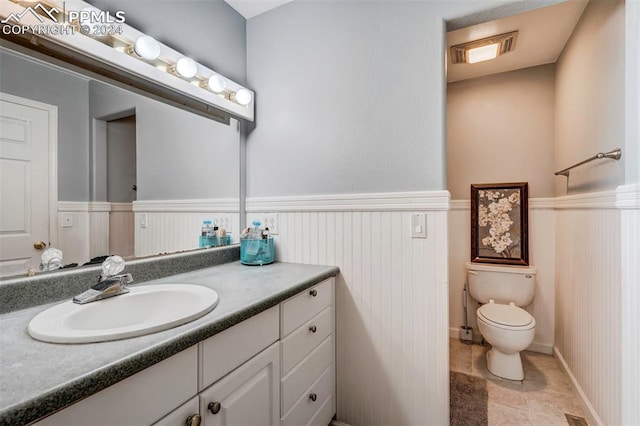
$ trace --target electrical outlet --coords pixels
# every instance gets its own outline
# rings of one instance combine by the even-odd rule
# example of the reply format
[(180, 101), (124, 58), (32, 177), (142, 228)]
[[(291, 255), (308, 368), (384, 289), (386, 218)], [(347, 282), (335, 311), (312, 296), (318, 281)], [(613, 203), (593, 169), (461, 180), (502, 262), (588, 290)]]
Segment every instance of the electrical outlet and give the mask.
[(256, 220), (260, 222), (262, 228), (269, 228), (270, 234), (273, 235), (278, 235), (278, 213), (249, 213), (247, 216), (247, 225), (248, 227), (252, 226), (252, 222)]
[(278, 235), (278, 213), (264, 213), (258, 216), (260, 221), (262, 222), (262, 226), (269, 229), (270, 234), (274, 235)]
[(147, 214), (145, 213), (141, 213), (140, 216), (140, 227), (143, 228), (147, 228), (148, 226), (148, 221)]
[(62, 216), (62, 227), (65, 228), (69, 227), (73, 227), (73, 215), (70, 213), (63, 213)]
[(212, 223), (213, 226), (217, 226), (220, 228), (224, 228), (229, 232), (231, 232), (232, 228), (232, 219), (231, 215), (227, 214), (217, 214), (211, 217)]

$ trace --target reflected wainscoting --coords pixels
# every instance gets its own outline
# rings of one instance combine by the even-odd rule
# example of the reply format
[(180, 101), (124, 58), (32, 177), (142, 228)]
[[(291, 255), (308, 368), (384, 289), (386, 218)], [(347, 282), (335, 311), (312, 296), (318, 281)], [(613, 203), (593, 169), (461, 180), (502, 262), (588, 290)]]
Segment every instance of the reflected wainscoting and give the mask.
[(88, 202), (58, 202), (57, 241), (55, 245), (64, 252), (64, 262), (83, 264), (95, 257), (111, 254), (140, 257), (189, 250), (197, 248), (203, 220), (215, 220), (232, 234), (232, 242), (237, 242), (239, 231), (239, 199), (209, 200), (138, 201), (131, 203)]

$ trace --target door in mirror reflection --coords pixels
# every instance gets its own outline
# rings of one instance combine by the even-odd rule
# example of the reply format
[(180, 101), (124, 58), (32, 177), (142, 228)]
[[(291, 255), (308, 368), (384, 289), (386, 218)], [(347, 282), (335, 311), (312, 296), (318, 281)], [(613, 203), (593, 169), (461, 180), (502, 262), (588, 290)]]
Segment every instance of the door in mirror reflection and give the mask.
[(50, 205), (50, 152), (55, 152), (57, 129), (57, 107), (8, 94), (0, 93), (0, 277), (24, 273), (29, 269), (37, 266), (42, 252), (50, 241), (49, 231)]
[(137, 184), (136, 179), (136, 115), (131, 115), (111, 120), (106, 123), (107, 133), (107, 201), (112, 204), (109, 214), (109, 240), (108, 253), (118, 254), (123, 257), (131, 257), (135, 255), (135, 237), (133, 203), (136, 199)]

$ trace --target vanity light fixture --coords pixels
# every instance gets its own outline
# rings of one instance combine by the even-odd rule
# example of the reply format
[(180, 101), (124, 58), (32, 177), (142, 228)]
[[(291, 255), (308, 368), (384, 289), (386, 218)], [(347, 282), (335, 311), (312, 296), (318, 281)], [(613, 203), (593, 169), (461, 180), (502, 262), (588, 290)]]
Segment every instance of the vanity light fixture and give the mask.
[(201, 87), (208, 89), (214, 93), (219, 94), (224, 93), (226, 89), (227, 85), (225, 78), (218, 74), (212, 74), (208, 79), (201, 82)]
[(137, 38), (134, 45), (130, 46), (126, 49), (126, 52), (131, 55), (150, 61), (157, 59), (160, 55), (161, 49), (159, 43), (152, 37), (144, 35)]
[[(170, 99), (180, 98), (179, 102), (189, 108), (198, 110), (218, 120), (228, 123), (229, 116), (254, 121), (254, 95), (252, 91), (200, 64), (123, 22), (116, 21), (117, 32), (102, 35), (103, 24), (96, 28), (94, 22), (108, 19), (109, 14), (82, 0), (67, 0), (73, 7), (69, 9), (61, 8), (60, 19), (68, 15), (68, 22), (78, 30), (71, 37), (64, 33), (55, 32), (35, 33), (31, 29), (43, 22), (35, 13), (29, 13), (29, 3), (15, 0), (0, 0), (0, 20), (7, 23), (12, 16), (20, 16), (20, 22), (6, 24), (16, 28), (10, 33), (10, 41), (21, 43), (33, 43), (46, 54), (55, 55), (60, 54), (70, 62), (88, 64), (92, 68), (94, 60), (105, 65), (97, 67), (108, 76)], [(74, 52), (73, 57), (69, 57), (69, 51)], [(122, 54), (114, 54), (113, 49)]]
[(167, 68), (169, 72), (181, 77), (188, 79), (194, 78), (198, 71), (198, 67), (197, 63), (193, 60), (187, 57), (182, 57), (174, 64)]
[(518, 34), (518, 30), (511, 32), (468, 42), (450, 47), (451, 57), (452, 64), (466, 63), (471, 64), (494, 59), (499, 56), (514, 50)]
[(231, 95), (231, 99), (243, 106), (247, 105), (251, 102), (252, 98), (252, 94), (250, 90), (243, 88), (241, 88)]

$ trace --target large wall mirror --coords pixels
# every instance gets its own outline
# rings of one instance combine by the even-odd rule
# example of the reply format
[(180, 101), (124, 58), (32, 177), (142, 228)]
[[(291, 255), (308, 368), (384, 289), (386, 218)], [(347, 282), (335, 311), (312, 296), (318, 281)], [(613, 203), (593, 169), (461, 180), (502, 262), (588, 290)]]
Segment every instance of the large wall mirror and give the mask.
[(18, 275), (38, 266), (42, 249), (50, 244), (64, 251), (64, 264), (75, 263), (82, 265), (97, 257), (114, 254), (130, 258), (197, 249), (202, 220), (210, 219), (237, 237), (239, 222), (240, 135), (238, 122), (233, 118), (227, 124), (181, 109), (138, 91), (125, 90), (118, 84), (3, 40), (0, 49), (0, 148), (1, 166), (0, 237), (0, 276)]

